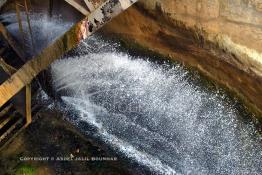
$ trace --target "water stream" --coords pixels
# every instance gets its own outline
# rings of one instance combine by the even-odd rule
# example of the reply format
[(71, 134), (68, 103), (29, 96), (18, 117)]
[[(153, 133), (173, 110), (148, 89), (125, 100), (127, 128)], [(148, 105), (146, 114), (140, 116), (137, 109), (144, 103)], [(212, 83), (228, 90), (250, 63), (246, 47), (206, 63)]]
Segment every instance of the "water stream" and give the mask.
[(29, 58), (38, 55), (41, 51), (58, 38), (62, 35), (73, 26), (73, 23), (68, 21), (62, 20), (61, 16), (54, 16), (50, 19), (47, 14), (41, 13), (36, 13), (30, 14), (30, 23), (32, 30), (33, 43), (30, 35), (29, 28), (28, 24), (26, 20), (26, 14), (22, 11), (21, 14), (23, 33), (20, 32), (17, 18), (16, 13), (10, 13), (0, 14), (0, 21), (5, 24), (7, 29), (12, 35), (20, 44), (24, 48), (24, 52), (26, 53)]
[(75, 56), (69, 56), (54, 63), (51, 67), (54, 88), (61, 99), (63, 110), (69, 114), (69, 120), (85, 132), (90, 137), (101, 140), (117, 152), (147, 168), (154, 174), (260, 174), (262, 170), (262, 138), (258, 135), (252, 122), (244, 120), (244, 113), (237, 108), (237, 101), (229, 99), (226, 93), (219, 89), (211, 89), (197, 82), (202, 79), (197, 73), (193, 74), (179, 64), (171, 63), (157, 63), (143, 54), (135, 56), (122, 50), (117, 42), (104, 40), (97, 35), (83, 42), (75, 52)]

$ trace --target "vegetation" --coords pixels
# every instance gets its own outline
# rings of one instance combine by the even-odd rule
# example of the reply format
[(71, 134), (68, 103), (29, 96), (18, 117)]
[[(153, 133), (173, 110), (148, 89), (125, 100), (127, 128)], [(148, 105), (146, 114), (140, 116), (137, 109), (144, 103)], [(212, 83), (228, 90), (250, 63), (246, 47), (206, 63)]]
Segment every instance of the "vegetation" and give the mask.
[(17, 170), (15, 175), (36, 175), (36, 168), (31, 166), (31, 165), (24, 164), (20, 166), (19, 167)]

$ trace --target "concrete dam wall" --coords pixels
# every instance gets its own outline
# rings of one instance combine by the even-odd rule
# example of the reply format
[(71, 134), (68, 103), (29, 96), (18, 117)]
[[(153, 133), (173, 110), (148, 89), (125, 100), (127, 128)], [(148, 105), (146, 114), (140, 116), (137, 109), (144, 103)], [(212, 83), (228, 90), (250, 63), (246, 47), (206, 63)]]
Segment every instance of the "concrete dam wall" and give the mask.
[(138, 2), (137, 6), (133, 7), (107, 25), (105, 30), (107, 34), (116, 34), (131, 40), (142, 46), (170, 57), (171, 59), (180, 61), (190, 67), (197, 68), (205, 75), (228, 88), (235, 93), (260, 116), (262, 111), (262, 2), (259, 0), (234, 0), (230, 1), (224, 0), (142, 0)]

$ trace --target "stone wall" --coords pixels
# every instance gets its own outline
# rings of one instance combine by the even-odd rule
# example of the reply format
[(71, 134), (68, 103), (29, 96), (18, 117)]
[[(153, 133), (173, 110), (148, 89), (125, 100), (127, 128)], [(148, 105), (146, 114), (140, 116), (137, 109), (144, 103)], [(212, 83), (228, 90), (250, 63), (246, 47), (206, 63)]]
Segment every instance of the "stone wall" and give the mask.
[(232, 1), (224, 0), (151, 0), (149, 1), (145, 0), (141, 0), (140, 3), (145, 9), (153, 11), (160, 10), (171, 19), (179, 20), (185, 23), (187, 26), (192, 27), (196, 26), (204, 28), (204, 30), (210, 33), (216, 34), (220, 33), (228, 35), (234, 42), (241, 44), (262, 52), (262, 45), (261, 47), (262, 39), (262, 0), (230, 0)]
[(132, 40), (141, 45), (168, 56), (172, 59), (182, 62), (188, 66), (197, 68), (205, 75), (234, 92), (252, 109), (258, 113), (258, 117), (262, 119), (262, 18), (262, 0), (157, 0), (140, 0), (138, 4), (130, 9), (107, 25), (103, 31), (108, 34), (118, 35)]

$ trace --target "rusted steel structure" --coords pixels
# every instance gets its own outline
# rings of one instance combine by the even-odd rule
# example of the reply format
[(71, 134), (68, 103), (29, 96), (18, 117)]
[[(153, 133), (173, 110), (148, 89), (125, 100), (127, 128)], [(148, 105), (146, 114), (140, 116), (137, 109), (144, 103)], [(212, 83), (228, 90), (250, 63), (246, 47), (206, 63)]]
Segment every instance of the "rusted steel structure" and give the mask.
[[(20, 120), (20, 128), (12, 135), (15, 136), (22, 129), (29, 125), (32, 120), (31, 115), (31, 82), (40, 72), (48, 68), (51, 63), (62, 56), (71, 49), (77, 46), (81, 40), (86, 38), (95, 32), (114, 17), (122, 12), (138, 0), (64, 0), (80, 12), (85, 15), (84, 19), (80, 21), (76, 24), (68, 31), (53, 43), (46, 48), (37, 56), (27, 62), (18, 70), (14, 69), (2, 60), (0, 63), (0, 69), (4, 70), (8, 78), (0, 86), (0, 141), (17, 128), (16, 125), (18, 125)], [(8, 111), (13, 107), (12, 100), (20, 91), (24, 91), (25, 99), (25, 111), (22, 115), (24, 118), (13, 123), (6, 128), (5, 128), (11, 117), (2, 117), (8, 115)], [(0, 31), (10, 45), (21, 59), (25, 58), (24, 54), (15, 42), (2, 24), (0, 24)], [(25, 13), (29, 13), (27, 9)], [(4, 128), (5, 132), (1, 132)]]

